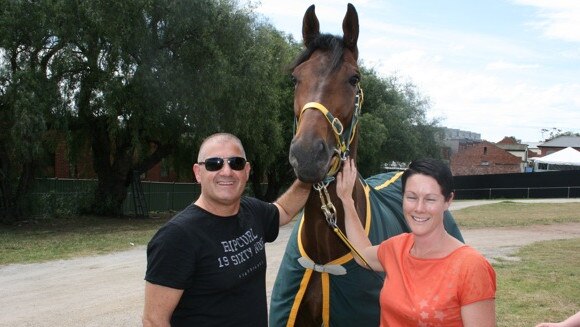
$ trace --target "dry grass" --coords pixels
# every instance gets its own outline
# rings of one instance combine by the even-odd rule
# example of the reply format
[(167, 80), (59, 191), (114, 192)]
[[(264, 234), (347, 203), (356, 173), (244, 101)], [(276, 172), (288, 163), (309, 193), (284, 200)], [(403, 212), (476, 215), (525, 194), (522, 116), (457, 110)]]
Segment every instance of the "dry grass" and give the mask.
[(506, 227), (540, 225), (576, 222), (580, 222), (580, 202), (564, 203), (523, 203), (517, 202), (505, 201), (499, 203), (470, 207), (459, 210), (453, 211), (453, 215), (461, 229), (480, 228)]
[(561, 321), (580, 310), (580, 238), (567, 240), (549, 241), (535, 243), (520, 249), (517, 255), (522, 260), (518, 262), (508, 262), (493, 264), (497, 275), (498, 289), (496, 301), (498, 326), (513, 327), (535, 326), (537, 323), (545, 321), (556, 322)]
[(40, 262), (59, 259), (64, 259), (78, 256), (102, 254), (129, 249), (134, 246), (143, 245), (147, 243), (154, 233), (171, 215), (164, 214), (152, 219), (114, 219), (85, 216), (68, 219), (35, 220), (26, 222), (16, 226), (0, 226), (0, 264)]

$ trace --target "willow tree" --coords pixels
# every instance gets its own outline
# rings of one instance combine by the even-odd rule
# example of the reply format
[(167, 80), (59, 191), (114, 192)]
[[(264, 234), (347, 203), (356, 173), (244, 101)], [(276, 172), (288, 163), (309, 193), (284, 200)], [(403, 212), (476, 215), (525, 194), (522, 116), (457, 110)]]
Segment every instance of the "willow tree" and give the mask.
[(54, 17), (46, 15), (47, 4), (27, 1), (0, 1), (0, 66), (0, 221), (9, 222), (25, 218), (26, 197), (31, 188), (36, 172), (46, 155), (44, 142), (47, 130), (56, 128), (60, 122), (58, 118), (60, 98), (58, 90), (60, 76), (51, 70), (50, 64), (57, 61), (62, 45), (55, 36)]

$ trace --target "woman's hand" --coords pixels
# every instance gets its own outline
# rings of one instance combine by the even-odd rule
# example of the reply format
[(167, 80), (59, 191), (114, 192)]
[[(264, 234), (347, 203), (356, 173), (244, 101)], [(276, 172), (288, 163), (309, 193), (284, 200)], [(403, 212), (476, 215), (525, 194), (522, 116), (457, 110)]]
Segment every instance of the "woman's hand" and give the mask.
[(343, 163), (342, 169), (337, 175), (337, 184), (336, 188), (338, 197), (344, 202), (345, 200), (352, 199), (353, 188), (358, 176), (356, 167), (353, 159), (347, 158)]

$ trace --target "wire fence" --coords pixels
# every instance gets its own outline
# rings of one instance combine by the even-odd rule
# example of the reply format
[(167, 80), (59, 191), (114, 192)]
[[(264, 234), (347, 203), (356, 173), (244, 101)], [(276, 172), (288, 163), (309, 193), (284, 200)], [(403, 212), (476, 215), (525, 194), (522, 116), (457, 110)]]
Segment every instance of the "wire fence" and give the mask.
[[(97, 180), (91, 179), (72, 179), (45, 178), (37, 179), (29, 200), (31, 215), (52, 216), (72, 214), (83, 211), (92, 201), (97, 184)], [(180, 183), (174, 182), (170, 183), (146, 181), (142, 181), (143, 191), (149, 212), (155, 212), (178, 211), (183, 209), (197, 198), (201, 191), (200, 185), (196, 183)], [(127, 195), (122, 207), (123, 214), (130, 215), (135, 213), (135, 205), (134, 196), (131, 187), (127, 187)]]

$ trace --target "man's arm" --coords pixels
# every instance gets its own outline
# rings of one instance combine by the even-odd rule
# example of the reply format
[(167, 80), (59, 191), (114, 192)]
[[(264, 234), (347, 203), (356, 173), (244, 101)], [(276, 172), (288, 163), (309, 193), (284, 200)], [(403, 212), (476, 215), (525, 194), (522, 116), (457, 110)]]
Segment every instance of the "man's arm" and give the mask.
[(273, 203), (278, 207), (280, 218), (280, 227), (290, 222), (293, 217), (297, 215), (299, 211), (303, 208), (311, 190), (313, 184), (301, 182), (297, 179), (284, 194), (283, 194)]
[(167, 287), (146, 282), (145, 287), (145, 297), (144, 310), (142, 319), (143, 327), (170, 327), (170, 320), (174, 310), (178, 303), (183, 293), (183, 290)]

